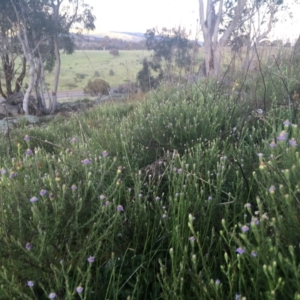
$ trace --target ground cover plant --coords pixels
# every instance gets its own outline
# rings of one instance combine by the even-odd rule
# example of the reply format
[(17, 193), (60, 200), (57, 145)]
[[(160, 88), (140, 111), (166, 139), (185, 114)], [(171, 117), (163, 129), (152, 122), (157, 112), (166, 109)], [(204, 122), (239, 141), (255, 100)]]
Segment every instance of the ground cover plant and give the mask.
[(299, 158), (298, 145), (300, 137), (297, 98), (290, 96), (298, 71), (286, 61), (271, 68), (261, 66), (258, 73), (245, 75), (238, 74), (229, 80), (204, 80), (198, 84), (164, 88), (149, 93), (143, 100), (107, 103), (64, 119), (57, 118), (45, 127), (21, 127), (0, 138), (0, 239), (0, 299), (258, 299), (300, 299), (299, 262)]

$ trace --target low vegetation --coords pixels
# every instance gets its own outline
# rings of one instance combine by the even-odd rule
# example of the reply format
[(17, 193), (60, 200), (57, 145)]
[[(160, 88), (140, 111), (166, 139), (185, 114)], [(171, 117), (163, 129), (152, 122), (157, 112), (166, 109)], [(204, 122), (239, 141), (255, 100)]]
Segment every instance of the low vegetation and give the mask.
[(142, 101), (111, 102), (72, 116), (67, 119), (58, 117), (45, 127), (22, 127), (9, 132), (8, 136), (0, 138), (0, 236), (2, 241), (0, 251), (0, 299), (221, 299), (300, 299), (299, 203), (300, 189), (298, 180), (300, 167), (298, 145), (300, 138), (298, 111), (299, 96), (293, 91), (298, 72), (297, 65), (287, 60), (275, 66), (260, 66), (259, 71), (243, 75), (235, 74), (218, 82), (206, 79), (197, 84), (162, 88), (149, 92)]

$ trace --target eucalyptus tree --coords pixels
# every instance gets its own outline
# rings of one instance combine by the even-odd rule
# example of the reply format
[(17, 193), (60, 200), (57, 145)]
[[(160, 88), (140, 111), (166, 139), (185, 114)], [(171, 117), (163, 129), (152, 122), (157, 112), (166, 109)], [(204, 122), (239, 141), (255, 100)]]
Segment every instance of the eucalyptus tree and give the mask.
[[(26, 73), (26, 59), (22, 52), (21, 46), (18, 40), (15, 35), (14, 29), (9, 21), (9, 18), (13, 19), (14, 16), (9, 8), (10, 4), (9, 0), (1, 0), (0, 5), (0, 57), (1, 61), (0, 78), (0, 95), (5, 99), (12, 94), (21, 91), (22, 83)], [(3, 80), (5, 86), (2, 85)]]
[[(63, 0), (9, 0), (14, 12), (15, 20), (9, 20), (13, 24), (24, 54), (29, 65), (29, 82), (28, 87), (24, 96), (23, 107), (25, 114), (28, 114), (28, 100), (31, 92), (35, 88), (37, 96), (41, 98), (42, 107), (45, 112), (52, 113), (55, 111), (57, 103), (57, 94), (61, 65), (60, 50), (62, 49), (69, 53), (74, 52), (74, 45), (71, 30), (79, 31), (83, 28), (91, 30), (95, 28), (94, 23), (95, 19), (90, 6), (84, 3), (84, 0), (70, 0), (67, 2)], [(52, 86), (52, 90), (48, 91), (45, 81), (45, 67), (54, 67), (54, 80)], [(44, 98), (45, 93), (48, 99), (48, 107)]]
[(282, 4), (284, 0), (207, 0), (199, 0), (199, 14), (200, 24), (204, 39), (205, 61), (205, 71), (206, 75), (218, 75), (220, 71), (221, 59), (221, 55), (222, 51), (227, 44), (233, 33), (239, 30), (248, 22), (247, 28), (250, 39), (253, 42), (257, 42), (266, 37), (271, 30), (273, 25), (277, 20), (275, 16)]

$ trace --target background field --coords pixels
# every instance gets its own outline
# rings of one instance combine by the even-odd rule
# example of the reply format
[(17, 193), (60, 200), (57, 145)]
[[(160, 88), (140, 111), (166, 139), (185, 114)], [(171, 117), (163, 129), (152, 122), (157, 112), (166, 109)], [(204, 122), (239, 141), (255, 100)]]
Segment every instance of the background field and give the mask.
[[(60, 76), (59, 91), (78, 90), (82, 90), (89, 80), (95, 78), (95, 72), (99, 72), (99, 77), (107, 81), (113, 87), (128, 81), (136, 81), (136, 76), (141, 67), (141, 63), (143, 58), (151, 56), (151, 52), (142, 50), (138, 51), (120, 51), (120, 56), (114, 57), (107, 51), (94, 51), (90, 50), (88, 51), (78, 50), (72, 55), (62, 54), (61, 59), (62, 63)], [(47, 83), (52, 83), (53, 79), (53, 72), (47, 74)], [(110, 70), (113, 70), (114, 76), (109, 75)]]

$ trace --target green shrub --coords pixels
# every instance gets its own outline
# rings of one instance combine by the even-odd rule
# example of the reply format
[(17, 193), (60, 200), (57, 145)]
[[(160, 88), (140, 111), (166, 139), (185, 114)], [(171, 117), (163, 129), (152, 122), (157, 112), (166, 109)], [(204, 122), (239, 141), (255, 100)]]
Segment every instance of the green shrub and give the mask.
[(109, 95), (110, 86), (109, 83), (108, 83), (102, 79), (95, 79), (93, 80), (89, 80), (85, 88), (84, 89), (84, 93), (89, 95), (92, 96), (96, 96)]

